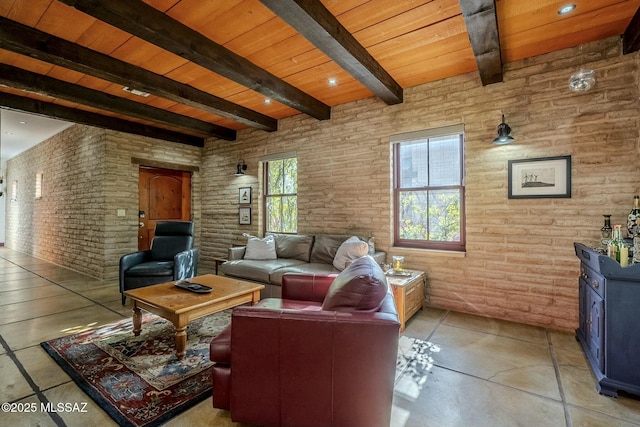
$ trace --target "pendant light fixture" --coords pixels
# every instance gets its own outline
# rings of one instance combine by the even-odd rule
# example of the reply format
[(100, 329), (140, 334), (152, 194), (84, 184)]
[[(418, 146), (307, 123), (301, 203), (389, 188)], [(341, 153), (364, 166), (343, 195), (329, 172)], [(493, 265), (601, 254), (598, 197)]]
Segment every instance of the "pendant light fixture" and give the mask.
[(579, 52), (581, 65), (579, 70), (571, 75), (568, 82), (569, 87), (570, 91), (575, 92), (585, 92), (591, 89), (595, 85), (596, 81), (596, 72), (592, 69), (584, 69), (582, 65), (582, 46), (579, 46)]
[(514, 141), (515, 139), (509, 135), (512, 129), (505, 122), (505, 117), (502, 113), (502, 122), (497, 128), (498, 136), (493, 141), (493, 145), (505, 145), (510, 143)]
[(591, 89), (595, 85), (596, 81), (596, 75), (594, 70), (581, 68), (580, 70), (570, 76), (569, 81), (569, 89), (573, 92), (585, 92)]

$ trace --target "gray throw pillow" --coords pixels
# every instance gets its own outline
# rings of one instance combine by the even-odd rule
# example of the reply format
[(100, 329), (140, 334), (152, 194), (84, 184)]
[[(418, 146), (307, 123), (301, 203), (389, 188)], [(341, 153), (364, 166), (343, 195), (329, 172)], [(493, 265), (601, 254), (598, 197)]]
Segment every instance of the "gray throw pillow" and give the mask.
[(291, 234), (285, 234), (271, 233), (267, 235), (273, 236), (275, 240), (275, 248), (278, 258), (282, 258), (297, 259), (305, 262), (309, 262), (311, 250), (314, 239), (314, 235), (305, 235), (299, 234), (295, 235)]

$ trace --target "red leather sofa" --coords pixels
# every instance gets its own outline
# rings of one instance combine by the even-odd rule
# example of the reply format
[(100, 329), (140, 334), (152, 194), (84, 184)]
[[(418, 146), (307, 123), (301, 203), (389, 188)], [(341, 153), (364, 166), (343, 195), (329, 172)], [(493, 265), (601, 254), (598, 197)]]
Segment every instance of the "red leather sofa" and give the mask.
[[(373, 296), (367, 283), (367, 294), (349, 289), (349, 280), (337, 280), (336, 275), (310, 275), (288, 274), (283, 277), (282, 299), (268, 298), (253, 306), (236, 307), (233, 311), (231, 325), (213, 340), (210, 346), (210, 359), (215, 362), (213, 369), (213, 407), (230, 410), (232, 421), (265, 426), (311, 426), (388, 427), (390, 422), (399, 334), (399, 321), (394, 301), (382, 272), (370, 257), (362, 257), (337, 276), (348, 275), (354, 264), (356, 281), (383, 281), (387, 291), (380, 297), (380, 290)], [(372, 274), (361, 274), (364, 269), (372, 269), (370, 263), (379, 269)], [(372, 297), (381, 299), (377, 307), (371, 308)], [(333, 306), (327, 306), (328, 295), (332, 295)], [(362, 310), (362, 303), (370, 305), (368, 310)]]

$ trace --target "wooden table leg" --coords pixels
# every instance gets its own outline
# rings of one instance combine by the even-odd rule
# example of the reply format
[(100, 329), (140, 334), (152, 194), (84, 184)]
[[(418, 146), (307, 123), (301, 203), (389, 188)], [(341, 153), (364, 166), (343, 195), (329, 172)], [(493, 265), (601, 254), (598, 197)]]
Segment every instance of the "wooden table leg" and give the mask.
[(133, 308), (133, 331), (135, 336), (139, 336), (141, 331), (141, 325), (142, 317), (141, 310), (137, 305), (137, 303), (134, 299)]
[(183, 359), (186, 353), (186, 347), (187, 335), (186, 331), (187, 325), (175, 325), (176, 329), (175, 343), (177, 360)]
[(228, 261), (226, 260), (228, 259), (215, 257), (214, 259), (215, 263), (215, 274), (218, 275), (218, 270), (220, 265), (225, 262)]
[(260, 290), (258, 290), (252, 293), (252, 298), (251, 305), (253, 305), (257, 304), (260, 300)]

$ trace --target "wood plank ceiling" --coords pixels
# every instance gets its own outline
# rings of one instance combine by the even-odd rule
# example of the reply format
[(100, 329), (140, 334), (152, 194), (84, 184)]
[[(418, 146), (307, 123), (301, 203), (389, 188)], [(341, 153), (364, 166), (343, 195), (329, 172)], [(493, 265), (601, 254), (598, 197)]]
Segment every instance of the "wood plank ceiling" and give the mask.
[[(32, 113), (200, 146), (206, 137), (234, 140), (237, 130), (250, 126), (269, 132), (277, 129), (277, 120), (302, 113), (320, 120), (329, 120), (332, 106), (374, 96), (389, 104), (402, 103), (404, 88), (469, 72), (478, 72), (480, 85), (502, 82), (503, 64), (613, 36), (624, 36), (624, 54), (640, 49), (640, 0), (209, 0), (1, 0), (0, 5), (0, 106)], [(575, 12), (562, 17), (557, 10), (566, 3), (576, 4)], [(146, 97), (122, 90), (125, 86)]]

